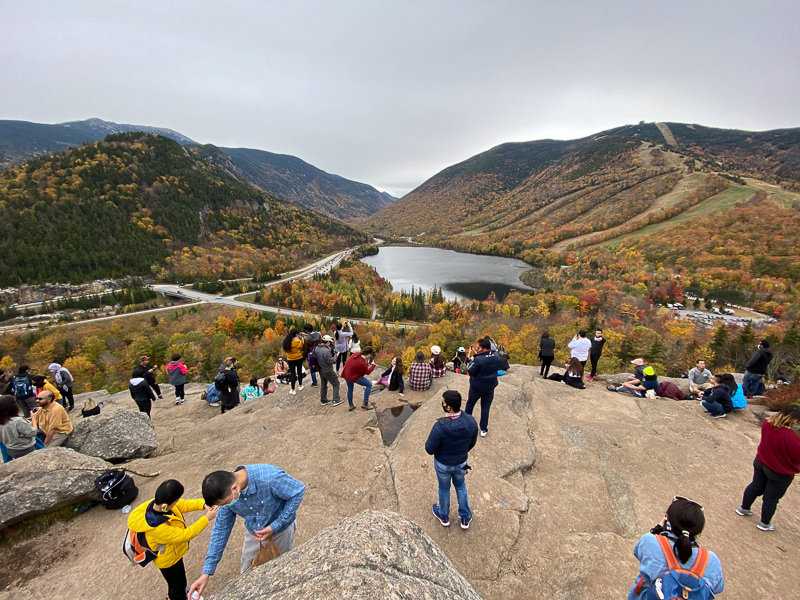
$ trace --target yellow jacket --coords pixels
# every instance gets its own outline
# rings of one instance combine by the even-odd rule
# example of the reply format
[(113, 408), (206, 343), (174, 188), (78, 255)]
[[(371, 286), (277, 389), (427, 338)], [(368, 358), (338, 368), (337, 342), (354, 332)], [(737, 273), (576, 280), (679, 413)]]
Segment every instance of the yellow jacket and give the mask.
[(182, 513), (203, 510), (204, 506), (203, 498), (186, 500), (180, 499), (170, 513), (161, 513), (153, 510), (154, 498), (138, 506), (130, 513), (127, 524), (129, 529), (136, 532), (144, 532), (149, 547), (159, 555), (153, 562), (159, 569), (167, 568), (175, 564), (187, 553), (190, 540), (200, 534), (210, 522), (204, 514), (199, 520), (187, 527)]
[(291, 347), (287, 354), (287, 360), (299, 360), (303, 359), (303, 340), (296, 336), (291, 342)]

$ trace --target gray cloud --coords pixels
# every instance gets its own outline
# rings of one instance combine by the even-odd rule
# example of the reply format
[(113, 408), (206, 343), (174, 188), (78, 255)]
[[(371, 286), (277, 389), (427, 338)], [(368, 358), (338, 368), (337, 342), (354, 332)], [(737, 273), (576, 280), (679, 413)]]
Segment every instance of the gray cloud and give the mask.
[(800, 3), (792, 1), (620, 2), (302, 2), (163, 2), (68, 1), (40, 3), (6, 2), (0, 27), (0, 45), (4, 66), (1, 118), (54, 122), (92, 117), (173, 128), (201, 142), (257, 148), (296, 155), (322, 169), (401, 195), (447, 166), (503, 142), (550, 138), (574, 138), (641, 119), (693, 122), (712, 126), (757, 129), (800, 126)]

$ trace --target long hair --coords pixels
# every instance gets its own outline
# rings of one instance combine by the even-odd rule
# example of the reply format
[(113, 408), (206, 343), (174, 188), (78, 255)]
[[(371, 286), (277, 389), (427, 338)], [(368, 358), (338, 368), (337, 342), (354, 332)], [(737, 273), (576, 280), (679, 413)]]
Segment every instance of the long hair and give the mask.
[(436, 369), (442, 369), (446, 364), (444, 357), (441, 352), (439, 354), (433, 355), (432, 359), (433, 365)]
[(289, 332), (284, 339), (282, 343), (283, 350), (287, 352), (291, 351), (292, 341), (297, 335), (299, 331), (295, 328), (291, 328)]
[(399, 374), (398, 375), (402, 376), (404, 374), (405, 370), (402, 360), (401, 356), (396, 356), (395, 359), (395, 372)]
[(704, 511), (697, 503), (684, 499), (676, 499), (669, 507), (666, 512), (672, 531), (678, 538), (674, 545), (677, 556), (681, 563), (685, 563), (692, 557), (692, 544), (703, 530), (705, 523)]
[(4, 425), (12, 418), (19, 416), (19, 408), (15, 396), (11, 395), (0, 396), (0, 425)]
[(773, 415), (766, 420), (774, 427), (779, 428), (791, 428), (800, 424), (800, 406), (794, 405), (790, 405), (774, 415)]
[(726, 373), (716, 377), (717, 381), (721, 384), (727, 386), (729, 390), (731, 396), (735, 394), (738, 387), (734, 377), (731, 373)]
[(335, 325), (335, 333), (334, 335), (337, 342), (340, 336), (340, 332), (342, 329), (342, 325), (340, 322), (336, 322)]
[(568, 373), (573, 376), (582, 378), (584, 374), (584, 370), (583, 366), (580, 361), (577, 357), (572, 357), (568, 365)]

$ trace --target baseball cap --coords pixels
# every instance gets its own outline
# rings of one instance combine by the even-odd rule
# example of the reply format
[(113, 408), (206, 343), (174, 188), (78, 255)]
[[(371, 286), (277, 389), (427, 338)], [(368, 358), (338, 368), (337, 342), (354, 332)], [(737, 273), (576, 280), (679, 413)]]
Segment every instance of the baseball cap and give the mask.
[(148, 360), (149, 358), (148, 356), (144, 355), (143, 355), (139, 357), (139, 361)]
[(322, 336), (322, 340), (325, 342), (333, 342), (333, 338), (329, 335), (328, 336), (327, 334)]
[(433, 355), (437, 355), (441, 353), (441, 348), (437, 345), (433, 345), (430, 350)]
[(458, 349), (459, 352), (464, 352), (465, 350), (466, 349), (462, 346), (461, 345)]
[(643, 365), (644, 364), (644, 360), (641, 358), (637, 358), (632, 361), (631, 360), (631, 364), (639, 365)]
[(651, 375), (651, 376), (655, 374), (655, 372), (653, 368), (648, 366), (643, 371), (645, 375)]

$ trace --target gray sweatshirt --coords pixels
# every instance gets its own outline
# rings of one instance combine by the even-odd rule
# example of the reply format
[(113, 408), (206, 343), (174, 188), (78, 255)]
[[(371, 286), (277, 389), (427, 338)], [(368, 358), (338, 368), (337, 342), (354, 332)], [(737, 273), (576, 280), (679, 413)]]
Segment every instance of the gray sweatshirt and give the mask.
[(326, 344), (320, 344), (315, 347), (315, 352), (320, 373), (333, 373), (334, 371), (335, 360), (331, 350)]

